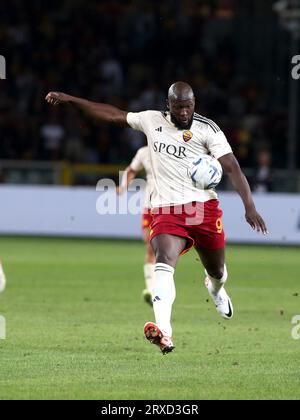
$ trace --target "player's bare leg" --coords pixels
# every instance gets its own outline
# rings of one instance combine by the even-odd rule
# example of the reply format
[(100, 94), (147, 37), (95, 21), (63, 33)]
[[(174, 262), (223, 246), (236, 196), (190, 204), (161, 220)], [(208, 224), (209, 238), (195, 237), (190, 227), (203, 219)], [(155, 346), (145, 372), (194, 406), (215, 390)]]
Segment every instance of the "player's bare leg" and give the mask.
[(144, 330), (145, 336), (150, 342), (159, 346), (163, 354), (167, 353), (173, 350), (171, 319), (172, 307), (176, 294), (174, 279), (174, 270), (179, 256), (186, 246), (187, 240), (184, 238), (167, 234), (162, 234), (153, 238), (151, 243), (154, 250), (156, 259), (155, 272), (155, 283), (153, 305), (156, 323), (149, 322), (145, 325)]
[(0, 292), (3, 292), (5, 288), (6, 284), (6, 279), (3, 269), (1, 261), (0, 262)]
[(144, 274), (146, 288), (143, 291), (143, 298), (145, 302), (152, 306), (153, 292), (155, 285), (155, 263), (156, 261), (154, 252), (151, 244), (149, 240), (150, 231), (148, 227), (143, 230), (143, 238), (145, 243), (146, 253), (145, 255)]
[(155, 255), (156, 259), (156, 263), (166, 264), (170, 266), (175, 269), (178, 259), (181, 253), (185, 249), (187, 242), (186, 238), (168, 234), (160, 234), (153, 238), (151, 242)]
[(225, 252), (224, 248), (215, 250), (211, 250), (202, 248), (196, 248), (197, 251), (205, 268), (205, 275), (206, 273), (205, 284), (209, 293), (215, 304), (217, 310), (223, 318), (227, 319), (231, 319), (233, 315), (233, 307), (230, 299), (224, 287), (224, 285), (227, 279), (227, 271), (225, 263)]

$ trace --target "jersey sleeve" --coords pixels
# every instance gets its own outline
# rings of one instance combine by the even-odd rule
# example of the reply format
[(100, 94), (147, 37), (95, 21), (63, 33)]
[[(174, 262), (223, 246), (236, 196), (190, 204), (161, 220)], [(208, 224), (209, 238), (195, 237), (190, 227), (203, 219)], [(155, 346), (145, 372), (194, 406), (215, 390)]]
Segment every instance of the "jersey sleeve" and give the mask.
[(207, 146), (212, 156), (217, 159), (227, 154), (232, 153), (232, 149), (224, 133), (220, 130), (216, 130), (209, 127), (207, 141)]
[(137, 172), (141, 171), (144, 167), (142, 160), (142, 155), (141, 150), (139, 150), (134, 157), (131, 162), (129, 166), (133, 171)]
[(127, 122), (131, 128), (135, 129), (136, 130), (144, 132), (145, 128), (144, 127), (144, 123), (146, 111), (142, 112), (137, 112), (139, 113), (133, 112), (128, 112), (127, 117)]

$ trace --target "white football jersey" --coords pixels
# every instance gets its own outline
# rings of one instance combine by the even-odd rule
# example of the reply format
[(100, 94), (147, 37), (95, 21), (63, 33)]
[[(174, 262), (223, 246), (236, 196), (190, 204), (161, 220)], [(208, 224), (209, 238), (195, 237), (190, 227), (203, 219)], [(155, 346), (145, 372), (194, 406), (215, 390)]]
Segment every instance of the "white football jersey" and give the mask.
[(159, 207), (163, 206), (184, 204), (195, 201), (202, 202), (217, 198), (217, 193), (213, 190), (201, 190), (195, 187), (191, 179), (188, 174), (188, 168), (191, 162), (200, 154), (210, 154), (217, 159), (227, 154), (232, 153), (232, 150), (224, 134), (216, 124), (212, 121), (195, 113), (193, 118), (193, 122), (189, 130), (179, 129), (172, 123), (170, 113), (157, 111), (146, 111), (135, 113), (129, 112), (127, 115), (127, 122), (133, 129), (141, 131), (146, 135), (148, 142), (153, 180), (152, 190), (150, 192), (150, 197), (151, 207)]
[(129, 165), (132, 170), (138, 172), (144, 169), (146, 173), (146, 183), (147, 181), (146, 188), (144, 194), (144, 208), (151, 209), (150, 198), (150, 191), (153, 191), (154, 188), (153, 183), (153, 178), (151, 168), (150, 156), (149, 152), (149, 148), (150, 147), (146, 146), (139, 149)]

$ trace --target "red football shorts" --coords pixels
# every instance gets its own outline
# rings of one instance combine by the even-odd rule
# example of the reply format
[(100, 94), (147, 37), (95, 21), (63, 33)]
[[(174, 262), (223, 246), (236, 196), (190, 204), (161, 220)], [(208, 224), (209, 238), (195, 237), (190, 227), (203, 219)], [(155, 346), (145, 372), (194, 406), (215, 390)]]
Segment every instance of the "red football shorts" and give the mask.
[(186, 238), (187, 244), (182, 254), (186, 253), (193, 246), (197, 248), (204, 248), (214, 250), (224, 248), (225, 244), (225, 236), (222, 223), (222, 210), (218, 207), (219, 201), (215, 199), (203, 203), (197, 202), (190, 203), (183, 205), (157, 208), (152, 210), (152, 222), (150, 228), (150, 240), (161, 234), (169, 234)]

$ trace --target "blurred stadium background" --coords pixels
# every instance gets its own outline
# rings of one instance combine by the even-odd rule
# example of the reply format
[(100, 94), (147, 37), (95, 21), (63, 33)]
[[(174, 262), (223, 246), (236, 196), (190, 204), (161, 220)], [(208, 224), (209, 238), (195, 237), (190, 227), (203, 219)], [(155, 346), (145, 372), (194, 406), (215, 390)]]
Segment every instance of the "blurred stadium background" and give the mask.
[(94, 185), (99, 176), (116, 174), (120, 166), (125, 165), (137, 149), (144, 144), (144, 137), (130, 130), (120, 130), (111, 127), (99, 128), (67, 110), (54, 109), (46, 105), (43, 99), (48, 90), (60, 90), (97, 101), (112, 103), (123, 109), (137, 111), (148, 108), (164, 109), (167, 89), (174, 80), (188, 80), (194, 89), (197, 99), (197, 111), (217, 121), (228, 137), (241, 164), (248, 174), (254, 188), (259, 188), (260, 165), (271, 165), (272, 179), (263, 179), (263, 188), (274, 191), (300, 191), (299, 172), (291, 177), (288, 170), (299, 170), (300, 161), (299, 144), (291, 145), (289, 135), (289, 108), (291, 76), (292, 36), (274, 9), (275, 1), (195, 0), (157, 2), (153, 1), (108, 1), (54, 0), (48, 4), (33, 0), (26, 2), (12, 0), (9, 7), (2, 1), (0, 30), (1, 50), (7, 61), (7, 81), (1, 81), (0, 120), (0, 148), (1, 182), (8, 183)]
[[(104, 178), (118, 179), (119, 170), (124, 169), (139, 147), (145, 144), (144, 135), (129, 129), (120, 129), (109, 126), (97, 126), (66, 107), (52, 108), (43, 99), (49, 90), (59, 90), (96, 101), (112, 103), (124, 110), (165, 109), (166, 92), (171, 83), (181, 79), (189, 82), (194, 88), (197, 100), (196, 110), (217, 122), (226, 134), (254, 192), (264, 195), (268, 193), (298, 193), (300, 189), (299, 110), (299, 80), (292, 78), (292, 58), (299, 53), (299, 0), (279, 1), (194, 0), (176, 1), (90, 1), (86, 4), (80, 0), (54, 1), (48, 4), (33, 0), (26, 3), (14, 0), (8, 8), (2, 2), (0, 32), (1, 48), (7, 64), (7, 79), (1, 80), (0, 115), (0, 180), (5, 187), (1, 188), (4, 205), (0, 233), (26, 233), (73, 234), (99, 236), (117, 236), (116, 232), (109, 232), (106, 227), (114, 223), (107, 219), (97, 220), (98, 228), (84, 226), (72, 212), (61, 204), (63, 216), (55, 229), (31, 229), (42, 212), (49, 223), (55, 214), (57, 224), (57, 211), (50, 208), (52, 203), (65, 199), (73, 209), (85, 211), (87, 206), (94, 208), (89, 220), (95, 220), (94, 203), (98, 196), (78, 202), (78, 196), (68, 197), (59, 190), (58, 196), (47, 189), (24, 189), (24, 185), (90, 187), (94, 192), (97, 181)], [(272, 200), (259, 202), (261, 211), (267, 216), (276, 207), (278, 211), (270, 230), (276, 233), (271, 242), (300, 243), (300, 216), (295, 195), (276, 197)], [(287, 230), (277, 231), (284, 206), (290, 215)], [(232, 235), (229, 240), (239, 240), (239, 235), (233, 232), (237, 212), (225, 221)], [(126, 232), (120, 231), (120, 237), (139, 237), (138, 226), (134, 231), (133, 218)], [(231, 187), (225, 177), (219, 190), (228, 191)], [(233, 198), (229, 195), (224, 205), (225, 215), (229, 206)], [(241, 241), (256, 241), (251, 237), (242, 235)], [(21, 189), (8, 189), (12, 185), (22, 185)], [(40, 197), (43, 190), (50, 204)], [(13, 217), (16, 208), (21, 210), (17, 217)], [(32, 206), (23, 196), (31, 197)], [(127, 226), (122, 218), (120, 226)], [(69, 225), (65, 231), (61, 224)], [(51, 213), (46, 216), (45, 207)], [(242, 230), (242, 221), (237, 229)]]
[[(198, 112), (216, 121), (226, 134), (255, 194), (255, 200), (270, 229), (269, 238), (261, 238), (245, 224), (241, 202), (225, 178), (219, 188), (229, 243), (273, 243), (279, 247), (227, 247), (231, 275), (230, 287), (238, 319), (226, 327), (208, 307), (205, 291), (199, 292), (199, 268), (192, 253), (184, 257), (177, 272), (178, 296), (175, 307), (176, 352), (167, 361), (142, 341), (141, 325), (153, 316), (139, 299), (142, 286), (143, 243), (136, 242), (0, 237), (0, 253), (8, 278), (7, 291), (0, 296), (0, 313), (7, 318), (7, 341), (0, 341), (0, 398), (155, 398), (159, 399), (242, 398), (299, 398), (299, 343), (290, 337), (291, 319), (299, 310), (298, 249), (284, 248), (277, 245), (300, 245), (300, 214), (299, 81), (292, 78), (292, 57), (300, 54), (300, 1), (196, 0), (151, 1), (137, 0), (53, 0), (49, 2), (12, 0), (0, 3), (0, 54), (6, 58), (6, 78), (0, 81), (0, 233), (7, 235), (30, 235), (140, 238), (140, 215), (98, 215), (95, 208), (99, 195), (95, 185), (103, 178), (118, 179), (119, 170), (125, 168), (139, 147), (145, 144), (144, 136), (132, 130), (96, 125), (69, 108), (52, 108), (43, 99), (49, 90), (59, 90), (96, 101), (111, 103), (125, 110), (164, 109), (167, 89), (176, 80), (188, 81), (195, 90)], [(123, 327), (125, 313), (126, 317), (126, 336)], [(169, 375), (168, 387), (165, 381), (167, 371)]]

